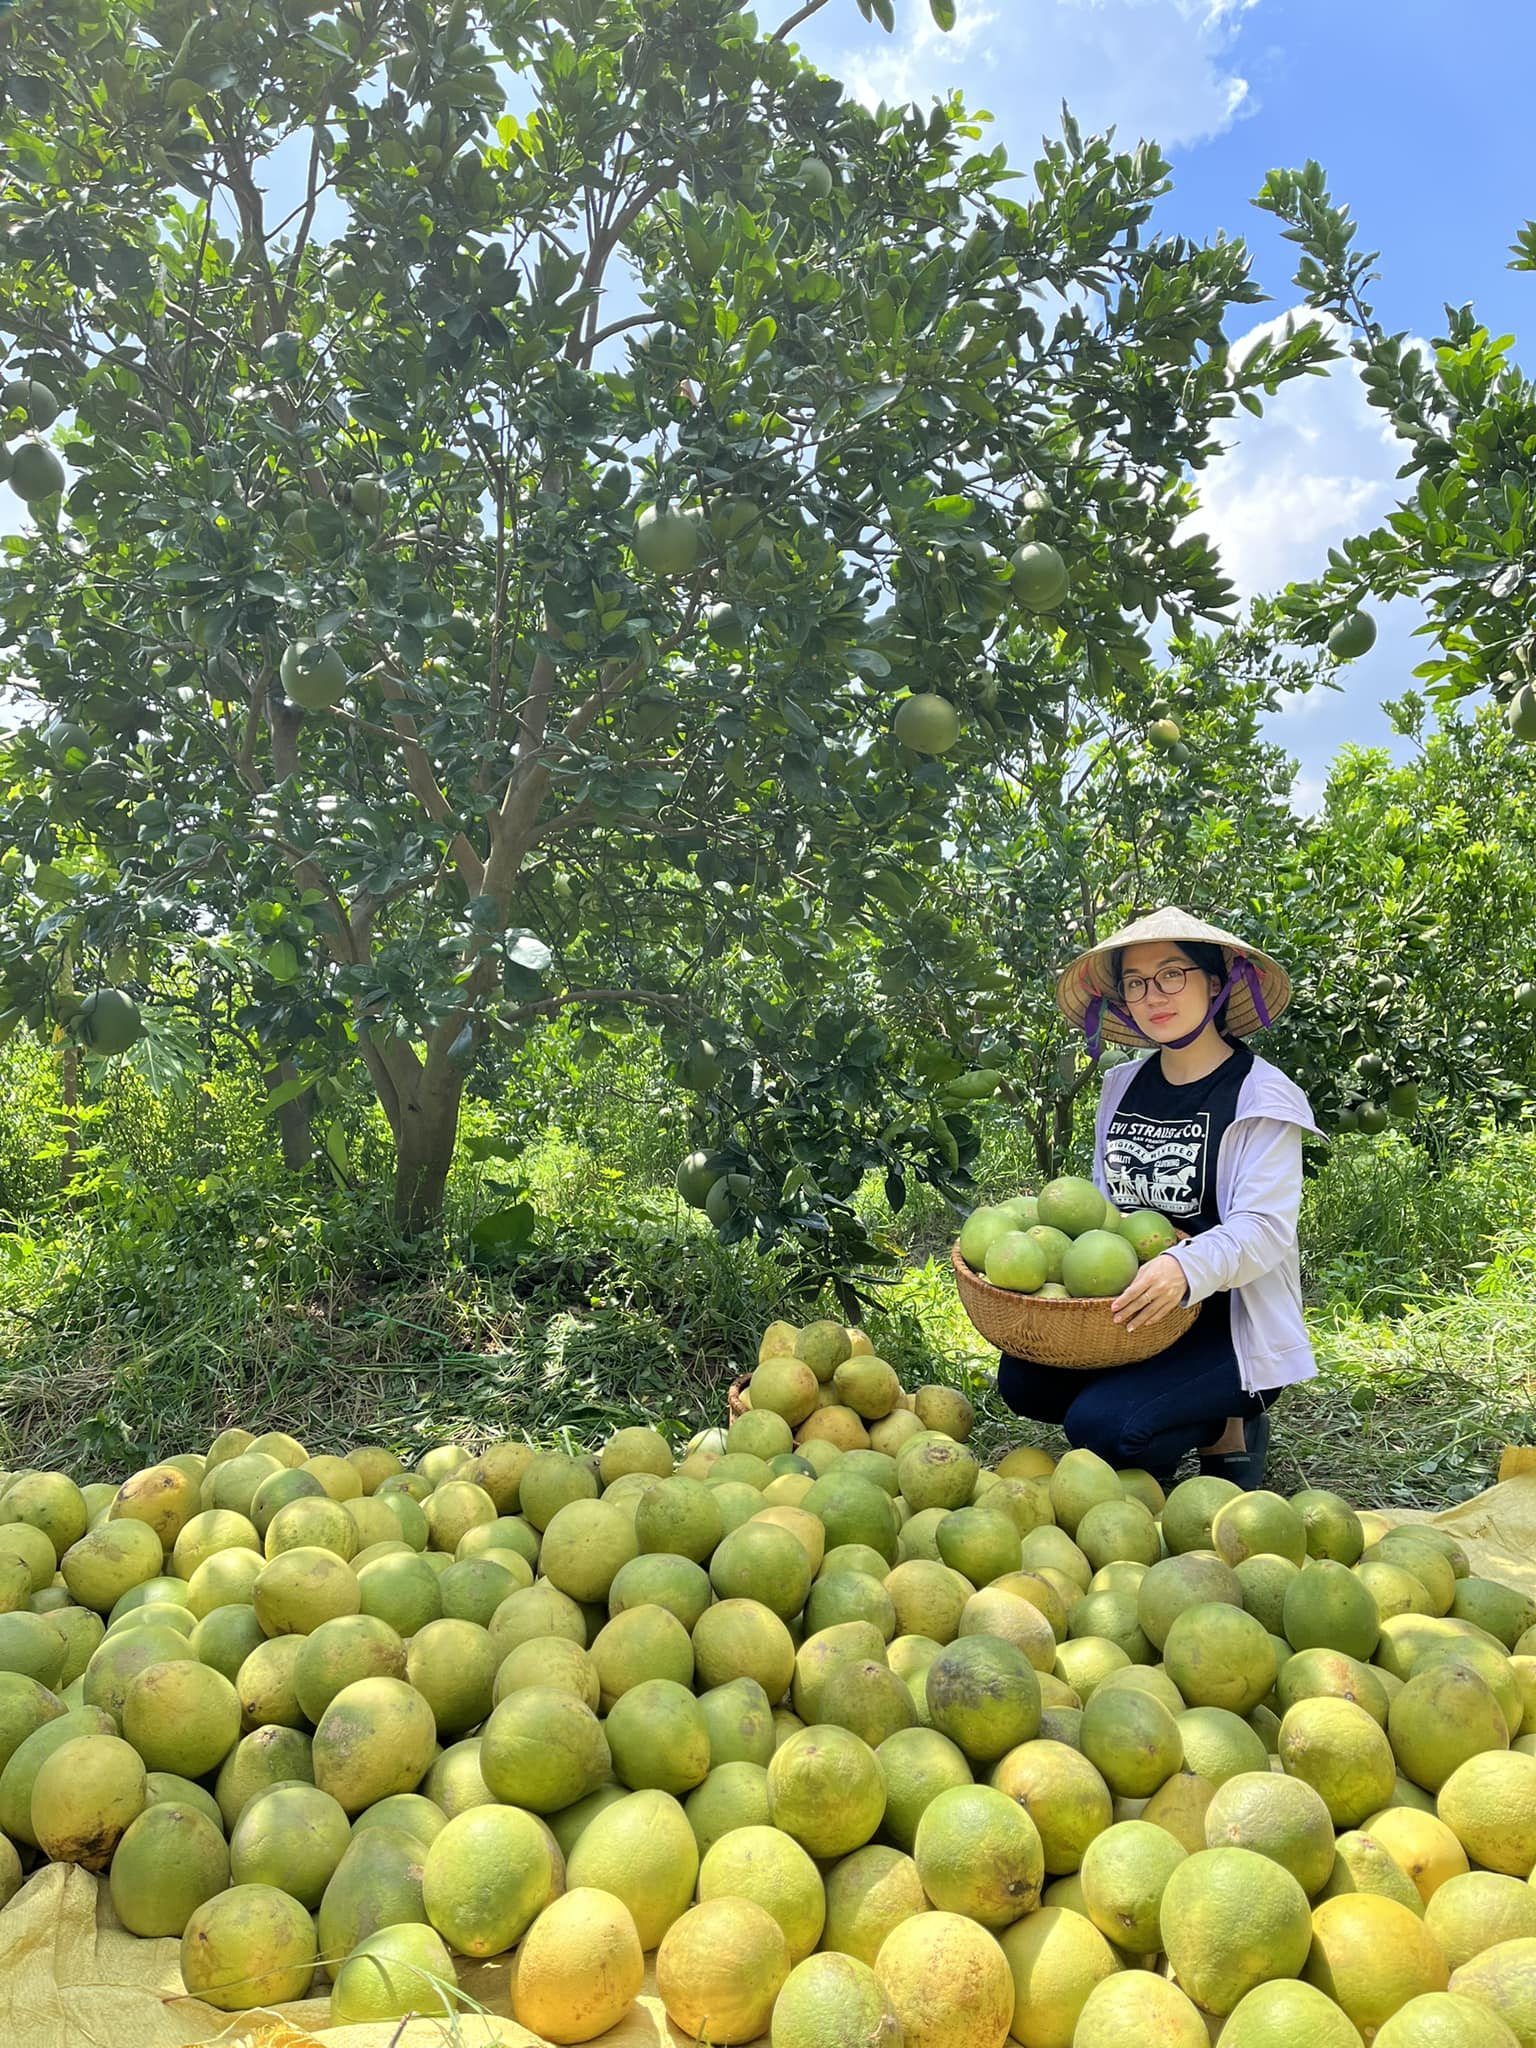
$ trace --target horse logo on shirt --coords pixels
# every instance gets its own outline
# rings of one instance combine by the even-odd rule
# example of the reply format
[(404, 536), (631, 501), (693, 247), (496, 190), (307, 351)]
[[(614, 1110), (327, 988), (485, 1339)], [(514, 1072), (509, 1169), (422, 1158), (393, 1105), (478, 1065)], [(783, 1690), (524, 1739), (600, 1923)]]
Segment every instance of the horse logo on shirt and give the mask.
[(1209, 1129), (1209, 1113), (1178, 1120), (1153, 1119), (1122, 1114), (1117, 1115), (1106, 1145), (1105, 1170), (1111, 1201), (1123, 1211), (1147, 1207), (1171, 1218), (1199, 1216), (1205, 1199), (1204, 1173)]

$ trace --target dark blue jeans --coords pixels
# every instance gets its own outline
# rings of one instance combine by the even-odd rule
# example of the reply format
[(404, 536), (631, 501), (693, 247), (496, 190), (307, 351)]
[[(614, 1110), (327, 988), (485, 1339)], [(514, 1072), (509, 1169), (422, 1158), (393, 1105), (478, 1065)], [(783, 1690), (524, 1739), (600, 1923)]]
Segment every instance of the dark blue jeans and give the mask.
[(1003, 1354), (997, 1380), (1000, 1396), (1014, 1413), (1042, 1422), (1061, 1425), (1072, 1447), (1090, 1449), (1117, 1468), (1140, 1467), (1162, 1478), (1171, 1474), (1187, 1451), (1220, 1438), (1229, 1416), (1255, 1417), (1276, 1399), (1276, 1389), (1252, 1396), (1244, 1393), (1230, 1332), (1229, 1296), (1217, 1295), (1207, 1301), (1190, 1329), (1163, 1352), (1138, 1364), (1091, 1371), (1040, 1366)]

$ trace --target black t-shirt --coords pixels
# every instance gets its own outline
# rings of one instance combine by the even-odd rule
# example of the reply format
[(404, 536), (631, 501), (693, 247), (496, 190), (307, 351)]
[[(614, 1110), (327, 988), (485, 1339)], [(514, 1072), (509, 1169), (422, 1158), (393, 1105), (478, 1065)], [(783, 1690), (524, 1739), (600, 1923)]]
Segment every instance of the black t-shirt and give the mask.
[(1144, 1208), (1156, 1211), (1189, 1235), (1198, 1235), (1221, 1221), (1216, 1206), (1216, 1164), (1222, 1139), (1235, 1116), (1239, 1091), (1255, 1059), (1247, 1046), (1237, 1048), (1211, 1073), (1187, 1084), (1173, 1085), (1164, 1077), (1160, 1054), (1143, 1060), (1113, 1116), (1106, 1136), (1104, 1167), (1110, 1200), (1124, 1213)]

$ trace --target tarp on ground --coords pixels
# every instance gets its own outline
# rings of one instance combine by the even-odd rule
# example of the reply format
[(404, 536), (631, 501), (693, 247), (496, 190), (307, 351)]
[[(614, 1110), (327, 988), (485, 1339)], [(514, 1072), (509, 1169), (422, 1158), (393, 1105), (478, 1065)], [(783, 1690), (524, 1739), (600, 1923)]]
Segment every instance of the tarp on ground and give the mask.
[[(486, 2011), (466, 2013), (454, 2022), (421, 2020), (332, 2027), (328, 1997), (316, 1997), (259, 2014), (225, 2015), (186, 1995), (180, 1978), (178, 1942), (133, 1938), (117, 1922), (105, 1883), (73, 1867), (52, 1864), (34, 1875), (0, 1915), (0, 2043), (5, 2048), (192, 2048), (192, 2044), (227, 2043), (230, 2048), (464, 2048), (551, 2048), (510, 2017), (508, 1961), (459, 1965), (460, 1987)], [(1536, 1474), (1512, 1478), (1440, 1514), (1384, 1510), (1391, 1522), (1429, 1521), (1453, 1534), (1466, 1550), (1474, 1574), (1504, 1581), (1536, 1599)], [(645, 1993), (618, 2027), (601, 2036), (598, 2048), (687, 2048), (688, 2038), (668, 2022), (648, 1970)]]

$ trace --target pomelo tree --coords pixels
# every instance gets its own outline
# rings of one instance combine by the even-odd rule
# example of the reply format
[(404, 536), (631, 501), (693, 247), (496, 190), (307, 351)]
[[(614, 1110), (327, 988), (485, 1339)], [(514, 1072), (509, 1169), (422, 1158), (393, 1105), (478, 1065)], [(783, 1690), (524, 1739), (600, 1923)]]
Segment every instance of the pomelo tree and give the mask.
[[(29, 890), (73, 819), (110, 855), (110, 887), (73, 875), (57, 912), (80, 972), (171, 927), (256, 929), (283, 969), (266, 1007), (325, 1020), (298, 1046), (293, 1087), (358, 1056), (396, 1139), (395, 1216), (413, 1232), (438, 1217), (464, 1090), (492, 1038), (515, 1046), (562, 1012), (659, 1016), (707, 1059), (694, 985), (721, 946), (742, 938), (772, 954), (795, 993), (789, 1009), (732, 1020), (773, 1058), (746, 1090), (740, 1227), (828, 1229), (818, 1178), (844, 1134), (804, 1110), (817, 1045), (857, 1037), (819, 977), (822, 910), (898, 935), (943, 855), (958, 789), (1029, 727), (1063, 654), (1117, 701), (1143, 687), (1150, 623), (1220, 613), (1232, 594), (1190, 513), (1224, 421), (1334, 353), (1312, 324), (1233, 360), (1223, 323), (1259, 299), (1241, 243), (1164, 235), (1153, 218), (1169, 169), (1156, 147), (1082, 137), (1070, 121), (1023, 182), (958, 103), (867, 111), (795, 52), (800, 9), (773, 30), (723, 0), (500, 0), (428, 10), (401, 0), (265, 0), (216, 14), (152, 0), (87, 0), (66, 25), (24, 8), (0, 21), (0, 313), (9, 473), (31, 516), (0, 565), (3, 672), (38, 730), (65, 728), (49, 814), (7, 833)], [(956, 1134), (877, 1120), (890, 1169), (944, 1181), (962, 1170)], [(942, 696), (960, 726), (949, 752), (919, 752), (892, 735), (899, 702)], [(3, 1010), (52, 1002), (37, 935), (6, 957)], [(874, 1104), (889, 1074), (866, 1042), (858, 1086)], [(1040, 656), (993, 663), (1001, 637), (1022, 634)], [(904, 737), (931, 748), (939, 725), (909, 713)]]
[[(1432, 652), (1415, 670), (1435, 706), (1450, 706), (1485, 688), (1504, 706), (1519, 739), (1536, 739), (1536, 501), (1531, 449), (1536, 439), (1536, 386), (1511, 357), (1513, 336), (1491, 334), (1471, 305), (1445, 308), (1445, 327), (1426, 353), (1405, 333), (1388, 333), (1368, 296), (1377, 278), (1377, 255), (1355, 247), (1357, 225), (1331, 197), (1321, 166), (1309, 161), (1302, 169), (1272, 171), (1255, 203), (1284, 222), (1283, 234), (1302, 251), (1294, 276), (1308, 303), (1342, 329), (1369, 403), (1389, 420), (1405, 454), (1398, 476), (1413, 481), (1384, 523), (1332, 550), (1325, 577), (1289, 590), (1278, 603), (1297, 639), (1321, 640), (1367, 597), (1412, 597), (1423, 606)], [(1536, 271), (1536, 223), (1527, 223), (1513, 248), (1511, 269)]]
[(1454, 1143), (1486, 1120), (1507, 1121), (1528, 1114), (1536, 1085), (1530, 1018), (1536, 1011), (1536, 804), (1522, 751), (1495, 705), (1430, 721), (1424, 696), (1410, 692), (1386, 707), (1398, 732), (1414, 745), (1411, 759), (1395, 764), (1383, 749), (1346, 748), (1332, 766), (1321, 808), (1266, 886), (1276, 946), (1290, 952), (1307, 994), (1279, 1026), (1276, 1055), (1307, 1089), (1323, 1122), (1337, 1132), (1379, 1133), (1393, 1123), (1436, 1147)]

